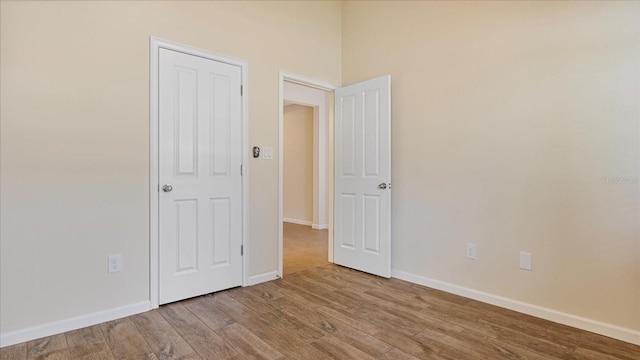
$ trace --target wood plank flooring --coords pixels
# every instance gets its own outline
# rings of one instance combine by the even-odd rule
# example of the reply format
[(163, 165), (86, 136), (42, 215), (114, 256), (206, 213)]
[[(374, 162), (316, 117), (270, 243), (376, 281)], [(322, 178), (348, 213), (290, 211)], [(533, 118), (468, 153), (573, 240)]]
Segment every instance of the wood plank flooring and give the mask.
[(306, 269), (328, 264), (328, 230), (315, 230), (308, 226), (284, 222), (283, 227), (283, 272), (284, 276)]
[[(0, 360), (19, 359), (219, 359), (240, 360), (261, 359), (268, 360), (301, 359), (308, 360), (343, 359), (396, 360), (427, 359), (640, 359), (640, 347), (608, 338), (395, 279), (384, 279), (330, 264), (323, 257), (324, 264), (295, 262), (283, 279), (244, 288), (238, 288), (166, 305), (157, 310), (102, 324), (0, 349)], [(309, 245), (326, 246), (326, 239), (311, 233)], [(289, 259), (297, 254), (285, 245), (285, 270)], [(296, 251), (306, 251), (300, 243), (295, 245)]]

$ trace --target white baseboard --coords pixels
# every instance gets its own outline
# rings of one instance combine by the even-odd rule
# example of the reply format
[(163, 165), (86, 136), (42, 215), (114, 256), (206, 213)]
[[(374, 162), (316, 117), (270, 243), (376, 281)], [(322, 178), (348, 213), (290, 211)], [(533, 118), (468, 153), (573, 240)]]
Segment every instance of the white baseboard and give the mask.
[(297, 219), (289, 218), (283, 218), (283, 222), (293, 223), (296, 224), (310, 226), (314, 229), (319, 230), (323, 230), (328, 229), (328, 224), (315, 224), (311, 221)]
[(136, 303), (81, 316), (70, 318), (28, 328), (3, 334), (0, 335), (0, 347), (4, 347), (36, 339), (86, 327), (121, 318), (151, 310), (151, 305), (149, 301), (143, 301)]
[(285, 222), (297, 224), (302, 225), (312, 226), (312, 221), (302, 220), (290, 218), (283, 218), (284, 223)]
[[(635, 344), (640, 346), (640, 332), (630, 329), (534, 305), (456, 285), (392, 269), (392, 276), (396, 278), (494, 305), (537, 317)], [(94, 313), (62, 320), (0, 335), (0, 347), (4, 347), (81, 328), (98, 324), (151, 310), (151, 305), (149, 301), (140, 302)], [(252, 276), (248, 277), (248, 286), (254, 285), (264, 282), (273, 280), (278, 278), (277, 270)]]
[(250, 286), (269, 281), (274, 280), (279, 278), (278, 273), (277, 271), (270, 271), (272, 272), (268, 272), (251, 276), (249, 277), (247, 282), (247, 286)]
[(461, 296), (508, 309), (547, 320), (581, 329), (613, 338), (634, 344), (640, 345), (640, 331), (630, 329), (582, 317), (535, 305), (499, 296), (452, 284), (412, 274), (397, 270), (392, 270), (392, 277)]

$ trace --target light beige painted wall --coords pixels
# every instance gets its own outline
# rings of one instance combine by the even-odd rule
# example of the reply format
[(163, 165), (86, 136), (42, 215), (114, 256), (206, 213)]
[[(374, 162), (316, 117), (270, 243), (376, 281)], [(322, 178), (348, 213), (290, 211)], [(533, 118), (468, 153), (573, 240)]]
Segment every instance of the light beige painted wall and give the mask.
[[(394, 268), (428, 277), (638, 330), (640, 326), (640, 262), (638, 185), (617, 183), (615, 177), (638, 177), (639, 5), (633, 2), (586, 3), (582, 2), (409, 2), (347, 2), (341, 7), (337, 2), (106, 2), (1, 1), (0, 12), (0, 333), (147, 300), (148, 290), (148, 36), (154, 36), (249, 60), (249, 145), (277, 145), (278, 68), (337, 84), (349, 83), (388, 73), (393, 76), (393, 174)], [(251, 276), (277, 269), (277, 162), (250, 160), (250, 250)], [(106, 255), (124, 253), (125, 271), (106, 276)], [(534, 272), (517, 270), (517, 251), (533, 251)], [(465, 242), (477, 242), (480, 256), (475, 263), (464, 259)]]
[[(339, 84), (341, 76), (341, 5), (337, 2), (259, 2), (145, 1), (0, 2), (1, 77), (1, 217), (0, 332), (4, 333), (149, 299), (149, 36), (154, 36), (249, 61), (249, 145), (273, 145), (278, 159), (278, 69), (282, 69)], [(277, 161), (250, 159), (248, 261), (251, 275), (277, 270), (278, 176)], [(124, 254), (124, 272), (106, 275), (108, 254)]]
[(284, 127), (284, 141), (283, 198), (283, 218), (288, 219), (300, 220), (312, 223), (313, 219), (313, 107), (292, 104), (284, 107), (283, 117)]
[[(343, 4), (343, 85), (386, 74), (392, 75), (393, 206), (393, 267), (399, 270), (639, 331), (640, 327), (639, 134), (640, 2), (371, 2), (349, 1)], [(533, 252), (533, 272), (518, 270), (518, 251)], [(478, 261), (465, 260), (465, 243), (478, 243)], [(629, 177), (625, 183), (606, 183), (603, 177)]]

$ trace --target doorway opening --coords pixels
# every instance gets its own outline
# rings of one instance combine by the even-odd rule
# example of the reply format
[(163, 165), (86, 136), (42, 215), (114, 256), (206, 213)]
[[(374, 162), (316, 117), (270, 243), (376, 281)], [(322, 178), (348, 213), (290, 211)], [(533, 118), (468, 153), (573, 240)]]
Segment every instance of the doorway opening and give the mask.
[(279, 168), (279, 226), (278, 273), (280, 277), (300, 270), (333, 262), (333, 238), (332, 234), (333, 154), (332, 148), (333, 92), (336, 86), (281, 71), (280, 78)]
[(317, 123), (319, 110), (317, 106), (314, 107), (296, 104), (286, 99), (287, 89), (285, 89), (285, 100), (283, 112), (284, 137), (283, 142), (283, 243), (284, 276), (303, 270), (326, 264), (328, 260), (328, 227), (323, 224), (327, 214), (318, 214), (319, 211), (324, 211), (326, 199), (319, 199), (318, 194), (314, 194), (314, 187), (317, 193), (318, 181), (314, 183), (314, 179), (324, 174), (318, 174), (318, 164), (314, 160), (314, 123)]

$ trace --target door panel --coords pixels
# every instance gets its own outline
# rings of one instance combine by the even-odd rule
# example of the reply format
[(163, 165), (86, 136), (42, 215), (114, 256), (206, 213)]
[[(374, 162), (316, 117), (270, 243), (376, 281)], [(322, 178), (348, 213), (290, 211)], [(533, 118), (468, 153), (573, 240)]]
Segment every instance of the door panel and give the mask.
[[(356, 210), (356, 195), (344, 193), (341, 196), (340, 208), (341, 222), (341, 237), (334, 237), (334, 239), (341, 239), (340, 247), (355, 250), (356, 243), (355, 238), (356, 234), (355, 230)], [(337, 246), (333, 248), (339, 247)]]
[(380, 252), (380, 235), (379, 231), (380, 227), (380, 197), (373, 195), (364, 195), (364, 233), (364, 242), (363, 251), (378, 255)]
[(229, 264), (231, 257), (230, 250), (231, 252), (230, 244), (228, 240), (231, 236), (231, 213), (230, 198), (219, 198), (215, 199), (211, 199), (211, 213), (212, 217), (211, 221), (212, 231), (212, 251), (211, 266), (221, 266)]
[(229, 147), (231, 144), (230, 139), (231, 135), (230, 132), (231, 128), (230, 123), (231, 119), (227, 105), (230, 101), (229, 96), (231, 92), (231, 82), (229, 77), (217, 75), (211, 75), (210, 80), (214, 103), (211, 111), (212, 117), (211, 135), (212, 140), (210, 150), (211, 151), (210, 158), (211, 162), (210, 169), (210, 176), (229, 176), (230, 168), (230, 154)]
[(198, 267), (197, 248), (197, 241), (198, 233), (197, 229), (198, 207), (198, 199), (188, 199), (175, 201), (176, 215), (176, 224), (177, 228), (176, 235), (176, 273), (180, 273), (196, 271)]
[(364, 119), (366, 119), (363, 124), (364, 132), (364, 151), (363, 155), (364, 159), (364, 176), (379, 176), (380, 157), (379, 140), (380, 125), (379, 112), (379, 92), (377, 89), (372, 91), (368, 91), (364, 93), (363, 101), (364, 113)]
[(161, 185), (172, 186), (168, 192), (159, 188), (160, 240), (160, 304), (171, 302), (241, 285), (242, 281), (242, 260), (241, 255), (242, 233), (241, 214), (242, 194), (240, 169), (242, 158), (241, 99), (240, 95), (241, 71), (239, 67), (160, 48), (159, 65), (159, 176)]
[(391, 216), (390, 212), (391, 196), (391, 128), (390, 75), (379, 78), (347, 86), (336, 90), (335, 95), (335, 164), (334, 261), (338, 264), (385, 277), (391, 277)]
[(338, 104), (340, 104), (341, 126), (341, 135), (340, 139), (341, 143), (341, 153), (336, 153), (341, 159), (342, 177), (351, 177), (355, 176), (356, 155), (356, 135), (355, 131), (356, 105), (355, 96), (344, 96)]
[(197, 172), (196, 168), (197, 164), (197, 129), (196, 125), (197, 115), (197, 91), (196, 87), (197, 83), (197, 70), (180, 67), (176, 67), (177, 88), (175, 93), (178, 115), (174, 118), (176, 123), (175, 140), (177, 146), (175, 146), (175, 157), (177, 161), (176, 171), (176, 175), (191, 175), (196, 176)]

